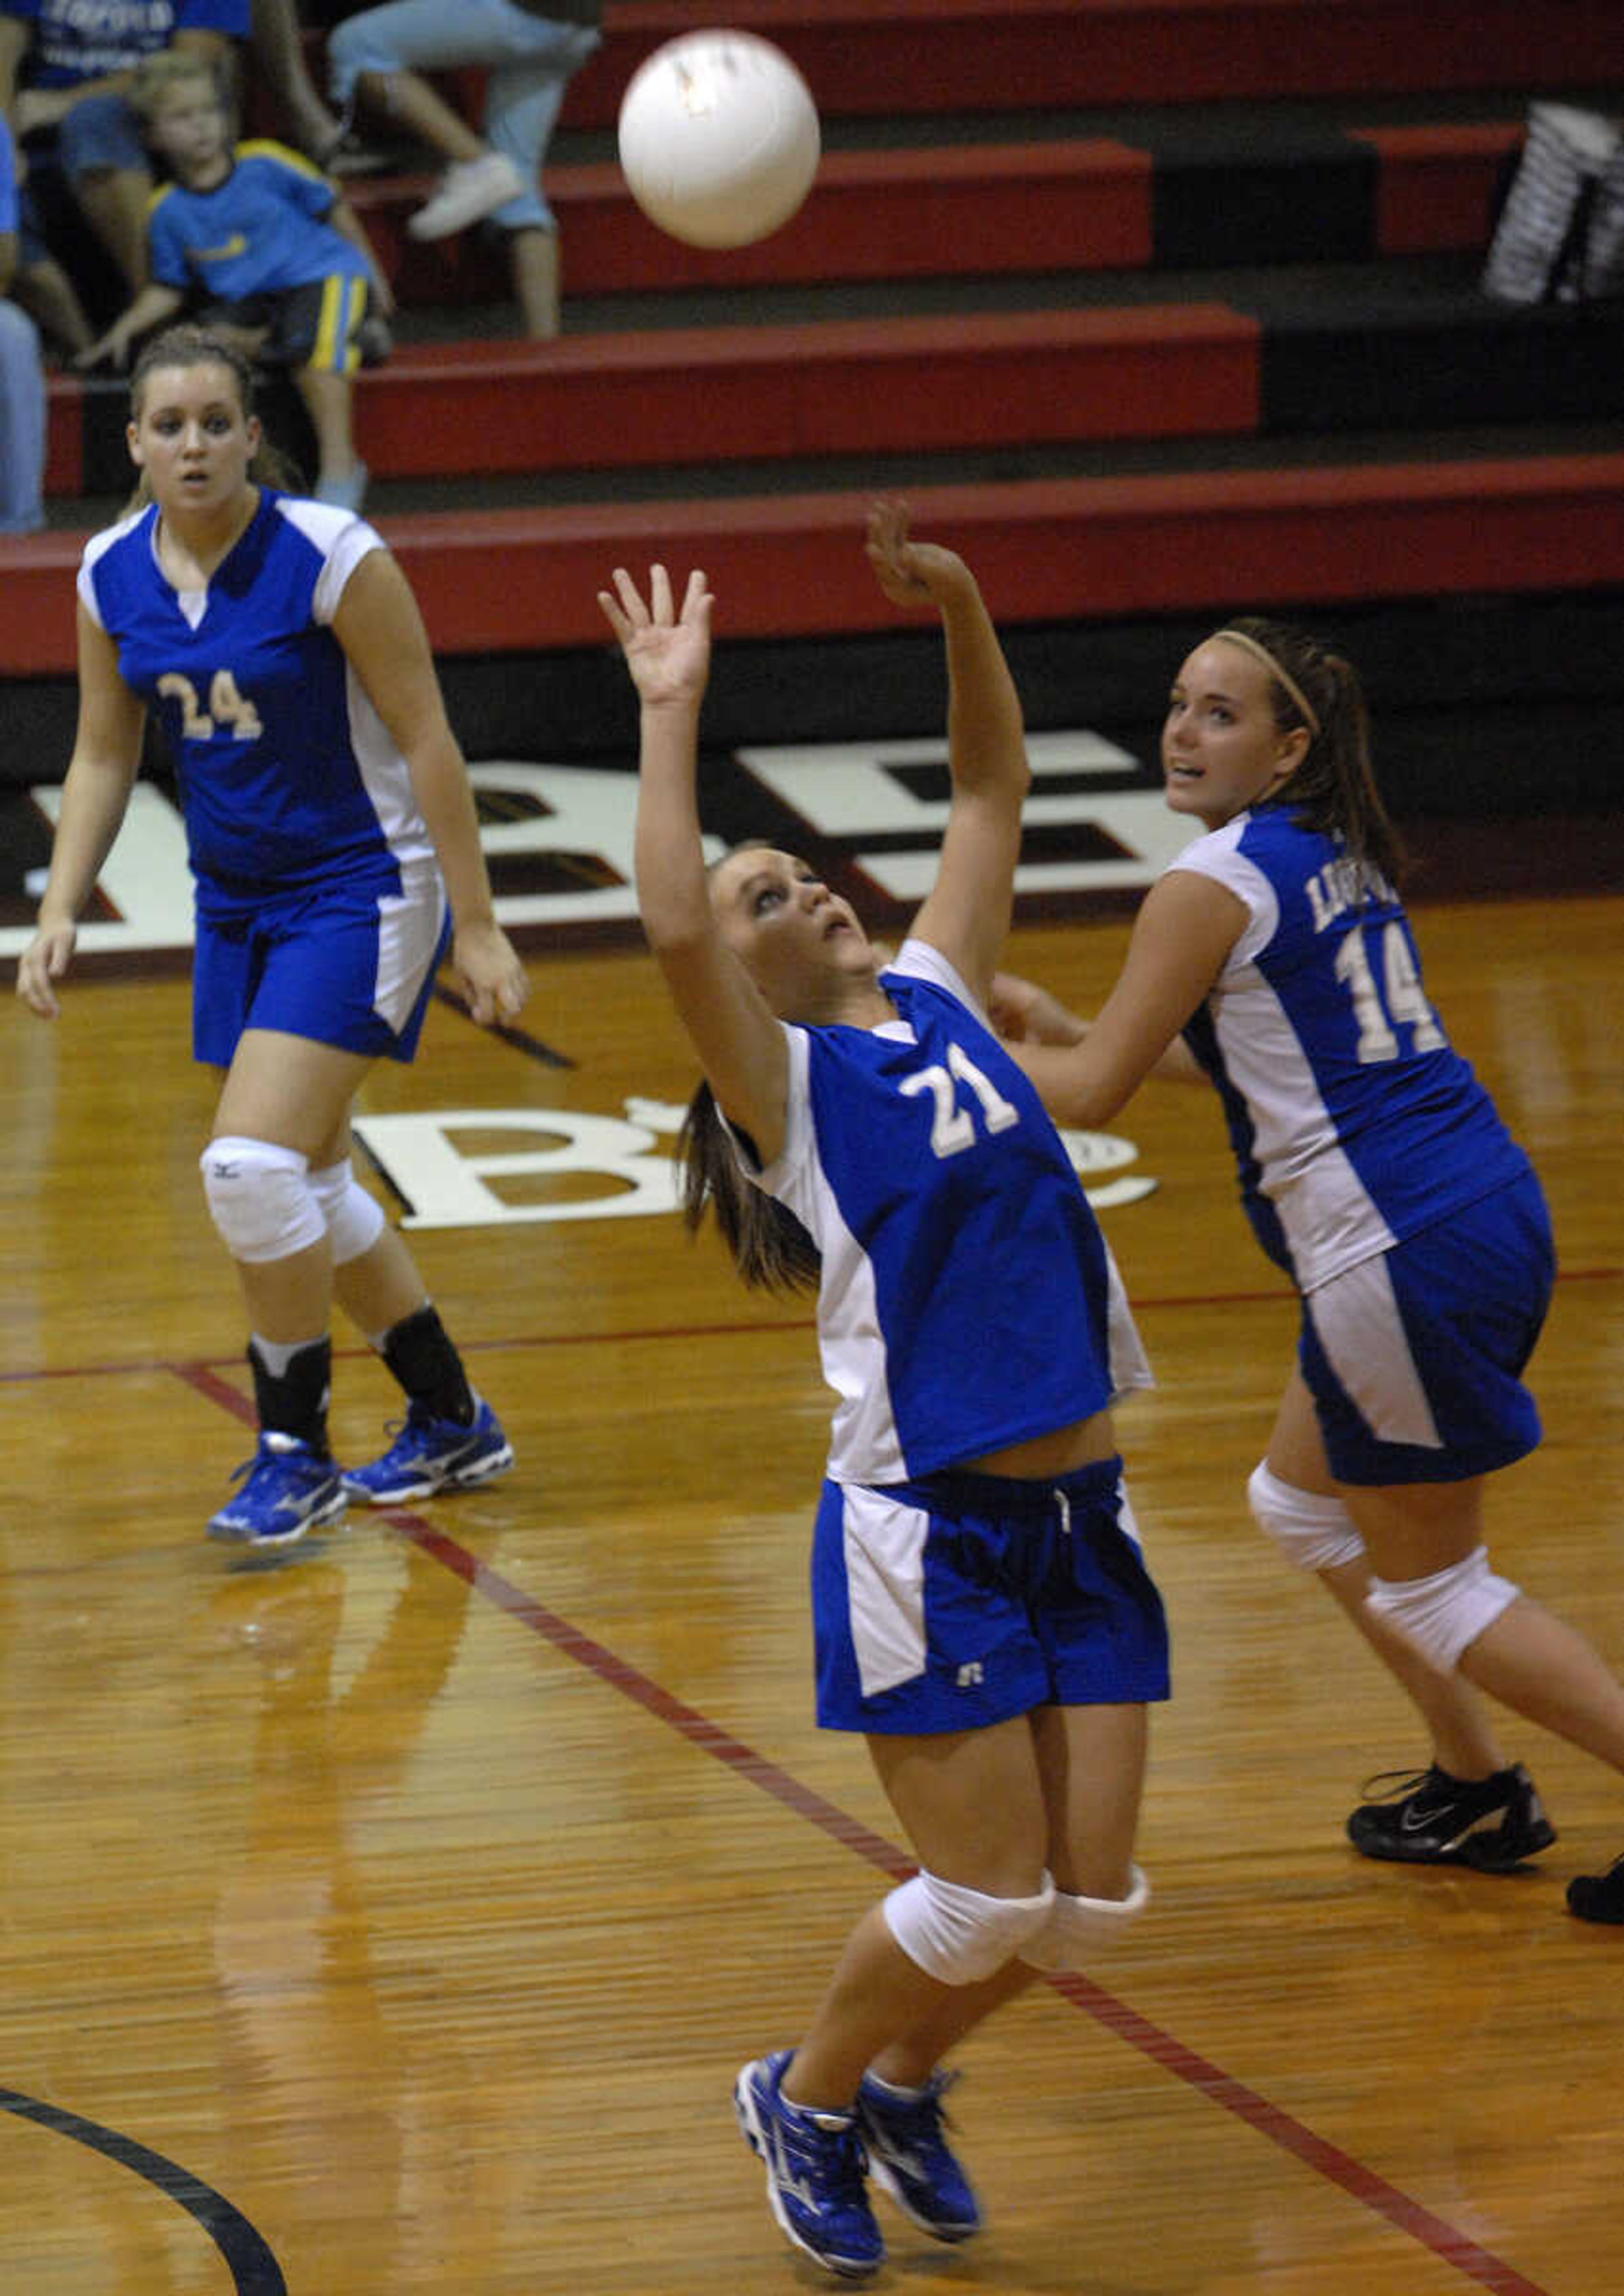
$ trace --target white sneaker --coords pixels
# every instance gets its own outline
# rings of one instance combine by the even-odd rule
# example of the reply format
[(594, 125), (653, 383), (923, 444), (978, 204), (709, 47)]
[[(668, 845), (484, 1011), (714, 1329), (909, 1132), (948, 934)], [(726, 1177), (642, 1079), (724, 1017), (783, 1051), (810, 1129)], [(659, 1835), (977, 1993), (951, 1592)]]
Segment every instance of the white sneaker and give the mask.
[(526, 181), (513, 161), (494, 151), (475, 160), (454, 163), (448, 168), (436, 193), (406, 223), (407, 233), (417, 241), (433, 241), (459, 232), (524, 193)]

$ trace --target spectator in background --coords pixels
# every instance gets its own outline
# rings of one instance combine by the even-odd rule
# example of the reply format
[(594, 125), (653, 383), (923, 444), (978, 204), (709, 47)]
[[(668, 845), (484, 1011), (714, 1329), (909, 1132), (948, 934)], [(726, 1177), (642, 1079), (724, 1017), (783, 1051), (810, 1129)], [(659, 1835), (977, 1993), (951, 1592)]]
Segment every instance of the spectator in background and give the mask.
[[(396, 0), (351, 17), (335, 29), (329, 43), (332, 96), (346, 111), (357, 96), (440, 154), (447, 165), (437, 192), (406, 225), (411, 235), (424, 242), (446, 237), (487, 217), (507, 234), (513, 291), (526, 334), (545, 339), (559, 332), (560, 280), (555, 219), (540, 189), (540, 171), (569, 80), (600, 43), (601, 0)], [(483, 135), (477, 134), (437, 93), (422, 73), (480, 68), (487, 75)]]
[(37, 334), (30, 319), (5, 297), (16, 268), (18, 251), (18, 206), (13, 149), (5, 118), (0, 113), (0, 533), (27, 533), (44, 525), (42, 493), (45, 443), (45, 402)]
[(250, 67), (252, 78), (275, 112), (276, 130), (325, 173), (339, 176), (377, 171), (390, 165), (389, 154), (364, 147), (346, 118), (336, 117), (319, 92), (307, 62), (307, 31), (314, 22), (325, 29), (345, 12), (346, 0), (331, 0), (324, 6), (316, 0), (251, 0)]
[[(234, 72), (237, 46), (250, 30), (250, 0), (0, 0), (0, 102), (23, 149), (29, 172), (22, 214), (25, 267), (50, 253), (58, 256), (67, 276), (45, 281), (59, 299), (65, 284), (76, 308), (59, 308), (54, 319), (75, 349), (89, 342), (92, 331), (84, 306), (135, 295), (147, 279), (146, 209), (152, 185), (148, 155), (125, 96), (141, 57), (170, 45), (194, 53), (223, 72)], [(55, 238), (82, 217), (122, 283), (107, 295)], [(66, 216), (52, 213), (65, 200)]]
[(252, 71), (276, 110), (278, 122), (291, 143), (325, 171), (332, 167), (346, 142), (343, 123), (327, 108), (311, 78), (305, 60), (301, 20), (296, 0), (251, 0), (250, 56)]
[(205, 320), (262, 365), (290, 369), (312, 422), (319, 457), (316, 499), (358, 511), (368, 475), (354, 450), (352, 426), (353, 376), (363, 362), (369, 308), (390, 302), (357, 219), (320, 170), (290, 149), (266, 139), (232, 145), (230, 118), (211, 66), (173, 49), (146, 58), (134, 77), (128, 99), (152, 145), (176, 178), (154, 197), (150, 213), (151, 278), (124, 313), (76, 364), (126, 363), (132, 340), (176, 316), (190, 297), (206, 299)]

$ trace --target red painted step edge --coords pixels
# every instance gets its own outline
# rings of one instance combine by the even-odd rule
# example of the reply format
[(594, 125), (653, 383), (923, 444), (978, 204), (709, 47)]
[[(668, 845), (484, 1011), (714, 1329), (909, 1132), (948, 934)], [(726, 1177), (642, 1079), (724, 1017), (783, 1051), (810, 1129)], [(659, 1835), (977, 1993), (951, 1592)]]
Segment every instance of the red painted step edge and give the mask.
[(629, 73), (664, 38), (718, 21), (774, 39), (797, 62), (825, 116), (1195, 102), (1566, 85), (1600, 86), (1624, 77), (1624, 21), (1615, 0), (1566, 0), (1543, 9), (1522, 0), (611, 0), (603, 46), (570, 83), (562, 119), (575, 129), (612, 127)]
[(1254, 433), (1260, 417), (1258, 323), (1218, 304), (1116, 311), (1062, 311), (615, 334), (424, 357), (406, 354), (365, 380), (357, 399), (357, 443), (375, 473), (395, 477), (852, 454), (925, 451), (1006, 443)]
[[(1062, 143), (824, 154), (807, 202), (792, 219), (767, 240), (739, 249), (703, 250), (686, 247), (657, 230), (636, 209), (613, 162), (590, 162), (547, 169), (545, 186), (558, 218), (566, 295), (997, 272), (1125, 267), (1152, 261), (1151, 156), (1106, 139)], [(499, 266), (484, 248), (457, 240), (420, 245), (405, 234), (406, 213), (430, 188), (428, 179), (390, 178), (347, 187), (403, 303), (447, 300), (475, 273), (506, 293)]]
[[(781, 327), (657, 330), (528, 342), (513, 340), (410, 347), (359, 381), (356, 406), (357, 446), (378, 480), (860, 453), (891, 453), (1040, 441), (1253, 434), (1260, 420), (1259, 328), (1254, 319), (1210, 304), (822, 323)], [(62, 472), (78, 471), (67, 452), (84, 386), (61, 375), (50, 382), (53, 440), (62, 433)], [(53, 453), (47, 489), (66, 493)]]
[(1373, 147), (1378, 156), (1375, 243), (1382, 255), (1400, 255), (1488, 247), (1492, 226), (1496, 190), (1506, 164), (1523, 141), (1522, 122), (1422, 125), (1350, 128), (1348, 133)]
[[(1310, 606), (1362, 598), (1584, 587), (1624, 582), (1624, 454), (1156, 476), (911, 489), (918, 525), (962, 545), (976, 564), (995, 615), (1009, 623), (1268, 604)], [(783, 637), (896, 627), (895, 613), (877, 596), (858, 543), (865, 497), (848, 492), (653, 504), (605, 504), (552, 512), (441, 513), (380, 522), (418, 592), (434, 644), (442, 652), (534, 652), (604, 640), (595, 594), (617, 562), (638, 569), (663, 557), (678, 575), (698, 563), (711, 576), (723, 636)], [(58, 532), (0, 545), (0, 573), (9, 610), (0, 631), (0, 676), (63, 672), (72, 667), (73, 574), (81, 539)]]

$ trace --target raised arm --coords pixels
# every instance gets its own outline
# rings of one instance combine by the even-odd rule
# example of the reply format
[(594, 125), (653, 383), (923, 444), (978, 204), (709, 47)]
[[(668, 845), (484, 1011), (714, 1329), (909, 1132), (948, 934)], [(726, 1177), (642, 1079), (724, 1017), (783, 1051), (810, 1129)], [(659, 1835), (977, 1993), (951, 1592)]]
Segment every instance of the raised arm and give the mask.
[[(1001, 968), (994, 978), (988, 1007), (997, 1033), (1010, 1046), (1073, 1047), (1081, 1043), (1093, 1024), (1040, 985)], [(1147, 1072), (1147, 1080), (1205, 1086), (1210, 1079), (1181, 1037), (1175, 1037)]]
[(47, 884), (39, 906), (36, 935), (18, 961), (17, 992), (38, 1016), (54, 1020), (60, 1010), (56, 987), (67, 972), (77, 943), (77, 920), (88, 899), (124, 817), (140, 760), (144, 710), (119, 672), (116, 648), (80, 603), (78, 612), (79, 710), (75, 746), (64, 781)]
[(453, 957), (474, 1019), (481, 1023), (513, 1018), (529, 993), (522, 967), (497, 922), (464, 760), (448, 724), (429, 644), (413, 592), (393, 557), (375, 548), (359, 562), (346, 583), (332, 625), (335, 636), (408, 767), (414, 794), (436, 851), (451, 906), (454, 930)]
[[(1193, 871), (1172, 869), (1157, 881), (1139, 910), (1120, 974), (1093, 1023), (1085, 1024), (1055, 1006), (1034, 1016), (1042, 1041), (1011, 1041), (1011, 1054), (1031, 1078), (1058, 1123), (1087, 1128), (1108, 1122), (1169, 1055), (1181, 1029), (1206, 997), (1247, 920), (1246, 907), (1231, 891)], [(1077, 1033), (1070, 1043), (1054, 1041), (1069, 1033), (1067, 1021)], [(1181, 1062), (1164, 1073), (1179, 1073)]]
[(720, 931), (711, 902), (704, 860), (697, 796), (698, 726), (709, 662), (712, 598), (701, 571), (691, 573), (678, 610), (665, 567), (652, 567), (646, 600), (625, 569), (614, 570), (614, 590), (599, 592), (599, 603), (619, 644), (639, 699), (639, 788), (635, 837), (636, 882), (644, 932), (719, 1107), (747, 1133), (764, 1162), (771, 1162), (783, 1144), (789, 1062), (782, 1029)]
[(934, 603), (942, 619), (948, 687), (947, 728), (952, 799), (934, 886), (915, 922), (912, 931), (947, 956), (977, 996), (986, 996), (1009, 927), (1023, 805), (1029, 783), (1021, 704), (999, 642), (974, 577), (960, 557), (939, 545), (912, 540), (902, 506), (885, 502), (870, 513), (866, 550), (882, 591), (898, 604)]

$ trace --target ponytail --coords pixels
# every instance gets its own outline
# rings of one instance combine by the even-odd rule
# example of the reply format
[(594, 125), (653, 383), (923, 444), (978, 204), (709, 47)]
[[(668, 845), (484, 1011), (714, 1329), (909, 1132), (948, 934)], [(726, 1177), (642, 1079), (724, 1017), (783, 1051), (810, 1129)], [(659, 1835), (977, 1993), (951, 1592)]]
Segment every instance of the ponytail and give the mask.
[(752, 1184), (741, 1168), (734, 1142), (708, 1083), (701, 1083), (693, 1096), (677, 1139), (677, 1156), (682, 1177), (682, 1218), (690, 1235), (698, 1233), (709, 1207), (742, 1279), (749, 1288), (783, 1293), (816, 1292), (821, 1278), (821, 1256), (808, 1234), (789, 1209)]
[(1269, 691), (1276, 725), (1283, 733), (1303, 728), (1310, 740), (1297, 771), (1267, 802), (1288, 808), (1304, 825), (1338, 840), (1366, 878), (1398, 885), (1407, 865), (1403, 842), (1378, 789), (1371, 758), (1368, 713), (1359, 676), (1348, 659), (1329, 650), (1305, 630), (1260, 617), (1245, 617), (1233, 623), (1231, 631), (1273, 668)]

